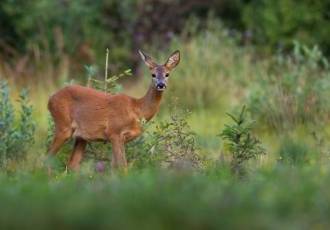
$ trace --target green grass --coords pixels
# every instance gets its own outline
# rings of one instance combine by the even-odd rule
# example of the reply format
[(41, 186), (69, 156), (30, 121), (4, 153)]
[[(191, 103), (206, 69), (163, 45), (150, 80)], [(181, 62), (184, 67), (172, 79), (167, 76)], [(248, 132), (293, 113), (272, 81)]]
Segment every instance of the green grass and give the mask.
[(219, 167), (204, 173), (190, 172), (175, 172), (147, 170), (132, 172), (127, 176), (108, 176), (81, 174), (83, 175), (62, 175), (49, 179), (46, 175), (35, 173), (22, 173), (14, 176), (0, 175), (0, 201), (1, 205), (0, 226), (5, 229), (18, 229), (22, 228), (47, 229), (89, 228), (110, 229), (217, 229), (221, 228), (232, 229), (328, 229), (330, 225), (329, 217), (330, 213), (329, 178), (330, 173), (328, 167), (314, 168), (293, 168), (280, 165), (272, 169), (260, 169), (250, 174), (248, 178), (240, 179), (231, 176), (227, 169)]

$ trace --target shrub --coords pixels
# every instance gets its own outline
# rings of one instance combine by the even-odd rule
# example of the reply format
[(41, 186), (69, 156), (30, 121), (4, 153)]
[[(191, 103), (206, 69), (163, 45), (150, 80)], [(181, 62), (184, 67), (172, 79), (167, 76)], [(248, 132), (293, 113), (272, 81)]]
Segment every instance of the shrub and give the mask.
[(132, 165), (137, 168), (149, 166), (153, 167), (188, 168), (193, 167), (198, 168), (202, 166), (202, 160), (198, 152), (195, 135), (191, 130), (187, 122), (188, 112), (178, 110), (177, 108), (173, 108), (169, 119), (162, 121), (155, 125), (154, 130), (151, 126), (156, 123), (145, 125), (146, 130), (142, 136), (127, 146), (127, 156), (129, 161), (131, 161)]
[(0, 82), (0, 166), (4, 167), (9, 160), (20, 160), (25, 158), (29, 145), (33, 142), (34, 138), (35, 124), (32, 118), (32, 107), (29, 103), (28, 94), (26, 90), (22, 90), (20, 94), (19, 104), (21, 109), (19, 113), (19, 118), (16, 118), (14, 108), (12, 103), (10, 100), (10, 92), (8, 84), (5, 82)]
[(247, 119), (245, 106), (241, 109), (241, 113), (237, 116), (230, 114), (227, 115), (235, 122), (231, 125), (225, 125), (224, 129), (220, 135), (227, 144), (229, 150), (232, 155), (231, 165), (233, 172), (238, 173), (242, 173), (242, 167), (243, 163), (251, 159), (257, 158), (260, 155), (265, 154), (265, 150), (261, 145), (260, 140), (252, 134), (252, 130), (254, 122)]

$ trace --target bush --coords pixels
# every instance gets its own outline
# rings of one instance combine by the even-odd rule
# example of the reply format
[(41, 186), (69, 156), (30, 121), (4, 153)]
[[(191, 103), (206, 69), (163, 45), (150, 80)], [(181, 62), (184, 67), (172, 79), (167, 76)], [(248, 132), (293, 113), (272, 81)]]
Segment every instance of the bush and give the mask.
[(28, 94), (26, 90), (21, 91), (19, 101), (21, 109), (19, 113), (19, 118), (16, 118), (14, 108), (12, 103), (10, 100), (10, 92), (8, 84), (5, 82), (0, 82), (0, 167), (4, 167), (10, 159), (15, 161), (24, 159), (27, 153), (27, 151), (34, 139), (35, 124), (32, 118), (32, 107), (29, 102)]
[(127, 148), (127, 156), (133, 167), (141, 168), (146, 167), (152, 167), (189, 168), (193, 167), (198, 168), (202, 166), (202, 159), (198, 152), (198, 148), (196, 142), (196, 136), (191, 130), (187, 122), (188, 112), (181, 111), (176, 108), (173, 108), (169, 120), (160, 121), (155, 126), (153, 130), (151, 126), (155, 124), (148, 124), (149, 128), (145, 126), (145, 131), (143, 135), (135, 141), (129, 144)]
[(230, 125), (225, 125), (224, 129), (220, 135), (223, 139), (223, 140), (227, 142), (228, 149), (232, 155), (231, 165), (233, 172), (241, 174), (243, 169), (243, 163), (251, 159), (257, 158), (260, 155), (265, 154), (265, 150), (261, 145), (259, 139), (252, 135), (252, 129), (254, 122), (247, 119), (245, 106), (241, 109), (241, 113), (237, 116), (230, 114), (227, 115), (233, 120), (234, 124)]

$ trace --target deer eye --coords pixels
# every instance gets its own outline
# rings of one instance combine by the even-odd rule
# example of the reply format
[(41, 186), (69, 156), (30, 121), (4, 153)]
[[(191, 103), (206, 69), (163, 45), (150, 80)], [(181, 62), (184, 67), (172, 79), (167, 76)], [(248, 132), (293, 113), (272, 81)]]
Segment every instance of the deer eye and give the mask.
[(168, 72), (166, 75), (165, 73), (165, 77), (169, 77), (169, 76)]
[(152, 74), (152, 77), (155, 78), (157, 76), (154, 74)]

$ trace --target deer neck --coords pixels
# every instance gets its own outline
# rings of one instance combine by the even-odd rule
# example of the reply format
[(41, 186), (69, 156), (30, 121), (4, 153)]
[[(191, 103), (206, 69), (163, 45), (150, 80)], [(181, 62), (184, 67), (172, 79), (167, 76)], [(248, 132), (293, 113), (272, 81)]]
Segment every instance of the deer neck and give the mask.
[(157, 90), (154, 86), (154, 85), (152, 82), (145, 96), (140, 99), (139, 98), (139, 103), (141, 111), (142, 118), (146, 119), (148, 121), (158, 112), (160, 105), (162, 97), (162, 92)]

